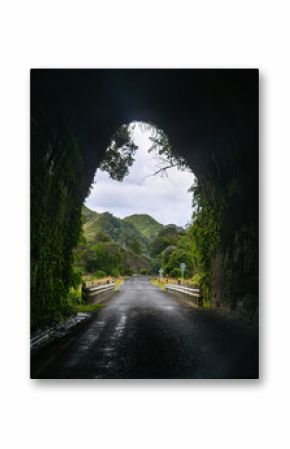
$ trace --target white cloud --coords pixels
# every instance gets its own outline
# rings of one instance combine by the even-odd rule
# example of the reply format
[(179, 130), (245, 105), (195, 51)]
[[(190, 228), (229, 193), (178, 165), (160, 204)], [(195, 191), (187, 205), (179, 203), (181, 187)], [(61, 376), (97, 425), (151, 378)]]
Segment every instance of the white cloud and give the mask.
[(183, 172), (175, 168), (168, 169), (168, 177), (162, 177), (158, 175), (144, 179), (145, 177), (154, 173), (157, 168), (157, 162), (153, 155), (147, 151), (151, 144), (149, 131), (143, 132), (137, 126), (134, 131), (134, 140), (139, 148), (136, 154), (134, 163), (130, 170), (129, 175), (121, 182), (112, 180), (107, 173), (97, 170), (91, 192), (87, 198), (85, 203), (87, 207), (98, 212), (103, 212), (108, 211), (117, 216), (122, 218), (129, 215), (145, 213), (150, 215), (161, 223), (166, 224), (172, 223), (183, 226), (190, 221), (192, 212), (192, 194), (187, 191), (192, 184), (195, 176), (190, 172)]

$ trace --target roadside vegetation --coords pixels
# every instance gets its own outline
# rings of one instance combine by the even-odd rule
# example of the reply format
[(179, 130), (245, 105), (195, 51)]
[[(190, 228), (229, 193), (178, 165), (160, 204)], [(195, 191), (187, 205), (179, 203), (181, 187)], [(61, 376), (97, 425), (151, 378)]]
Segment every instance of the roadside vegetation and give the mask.
[(79, 278), (79, 283), (75, 287), (71, 287), (68, 293), (67, 297), (69, 309), (74, 313), (83, 312), (94, 312), (100, 309), (102, 305), (98, 303), (84, 303), (82, 296), (82, 283), (86, 285), (87, 288), (104, 285), (114, 282), (115, 290), (119, 289), (119, 288), (124, 282), (124, 277), (114, 278), (108, 276), (101, 278), (97, 278), (93, 275), (88, 275)]

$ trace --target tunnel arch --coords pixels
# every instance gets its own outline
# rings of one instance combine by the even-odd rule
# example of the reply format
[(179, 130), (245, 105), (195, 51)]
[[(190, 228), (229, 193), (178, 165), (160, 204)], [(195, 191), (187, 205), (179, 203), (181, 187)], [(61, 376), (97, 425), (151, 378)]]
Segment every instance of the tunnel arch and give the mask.
[(182, 227), (190, 225), (192, 217), (192, 194), (190, 190), (196, 179), (185, 160), (178, 155), (174, 153), (168, 138), (163, 131), (154, 124), (134, 121), (128, 124), (124, 124), (116, 130), (110, 141), (103, 160), (96, 171), (93, 183), (84, 203), (86, 207), (100, 213), (107, 211), (120, 218), (125, 218), (125, 208), (128, 215), (141, 214), (148, 214), (163, 225), (174, 224)]
[(42, 113), (50, 125), (56, 129), (61, 128), (65, 117), (73, 134), (79, 139), (86, 173), (90, 178), (103, 157), (111, 137), (117, 128), (123, 124), (138, 121), (155, 124), (167, 134), (173, 147), (188, 160), (194, 173), (199, 177), (216, 170), (224, 183), (224, 177), (233, 173), (238, 175), (243, 169), (257, 168), (258, 118), (258, 72), (254, 70), (33, 70), (31, 78), (31, 103), (32, 117)]
[[(96, 168), (100, 165), (111, 137), (121, 124), (136, 121), (155, 123), (166, 133), (177, 153), (185, 159), (203, 187), (204, 194), (213, 199), (235, 185), (235, 191), (226, 213), (222, 245), (211, 266), (213, 275), (212, 290), (213, 303), (226, 308), (255, 309), (257, 302), (258, 256), (257, 252), (258, 226), (258, 70), (145, 70), (31, 70), (31, 159), (32, 213), (38, 206), (43, 212), (43, 217), (32, 219), (32, 264), (42, 266), (51, 264), (39, 247), (52, 237), (41, 235), (40, 222), (53, 215), (59, 197), (73, 191), (78, 200), (66, 214), (66, 220), (74, 226), (77, 235), (77, 217), (80, 213), (80, 207), (92, 182)], [(62, 187), (59, 192), (45, 193), (46, 200), (33, 193), (41, 190), (37, 179), (50, 170), (57, 171)], [(66, 159), (71, 157), (76, 161), (77, 183), (71, 177), (71, 183), (63, 179), (62, 169), (67, 165)], [(32, 283), (32, 297), (41, 311), (40, 290), (35, 291)], [(68, 261), (71, 250), (65, 239), (60, 246), (66, 248)], [(247, 259), (243, 247), (247, 245), (252, 258), (252, 264)], [(64, 292), (70, 275), (65, 270), (62, 274), (64, 281)], [(42, 282), (39, 274), (36, 282)], [(65, 227), (65, 219), (60, 226)]]

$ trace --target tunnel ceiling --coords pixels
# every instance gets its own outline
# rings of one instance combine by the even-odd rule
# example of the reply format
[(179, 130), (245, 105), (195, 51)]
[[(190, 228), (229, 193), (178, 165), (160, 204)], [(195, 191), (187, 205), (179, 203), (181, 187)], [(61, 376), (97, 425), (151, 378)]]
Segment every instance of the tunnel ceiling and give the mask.
[(106, 151), (100, 140), (107, 142), (114, 131), (120, 124), (140, 121), (152, 123), (165, 131), (180, 153), (185, 155), (198, 153), (199, 158), (213, 147), (222, 146), (222, 141), (249, 141), (256, 138), (258, 81), (258, 70), (129, 70), (32, 70), (32, 84), (31, 97), (32, 113), (42, 109), (57, 126), (57, 117), (65, 110), (75, 133), (82, 143), (82, 150), (87, 160), (93, 158), (96, 164), (96, 156)]
[(257, 199), (258, 147), (258, 69), (227, 70), (192, 70), (188, 69), (158, 70), (119, 69), (115, 70), (104, 69), (96, 70), (51, 70), (33, 69), (31, 75), (31, 103), (32, 119), (39, 114), (44, 114), (55, 129), (63, 123), (61, 119), (65, 114), (74, 135), (79, 139), (85, 164), (86, 176), (91, 181), (113, 134), (121, 124), (139, 121), (151, 123), (162, 129), (167, 135), (174, 149), (187, 160), (192, 170), (198, 177), (202, 176), (216, 183), (225, 183), (233, 176), (244, 184), (253, 198)]

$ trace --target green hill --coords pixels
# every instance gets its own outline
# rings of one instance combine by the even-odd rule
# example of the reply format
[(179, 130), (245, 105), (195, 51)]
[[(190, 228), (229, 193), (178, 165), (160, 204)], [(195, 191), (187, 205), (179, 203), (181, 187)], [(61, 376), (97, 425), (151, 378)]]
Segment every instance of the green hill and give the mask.
[(87, 222), (96, 218), (97, 212), (95, 212), (91, 210), (84, 205), (82, 207), (82, 215), (83, 223), (87, 223)]
[(137, 254), (146, 253), (148, 252), (148, 241), (139, 231), (134, 225), (130, 223), (118, 218), (107, 212), (103, 213), (97, 213), (86, 208), (83, 208), (83, 220), (84, 222), (83, 227), (84, 235), (87, 241), (88, 245), (94, 244), (98, 241), (103, 241), (108, 238), (116, 242), (125, 249), (129, 249), (133, 251)]
[(159, 232), (163, 229), (163, 225), (158, 222), (153, 218), (149, 215), (145, 214), (134, 214), (123, 219), (123, 222), (129, 223), (135, 226), (136, 229), (150, 242), (154, 240), (157, 236)]
[(148, 272), (150, 269), (151, 260), (149, 256), (149, 242), (138, 230), (133, 224), (124, 221), (107, 212), (103, 213), (96, 213), (83, 205), (82, 211), (83, 233), (84, 239), (81, 239), (74, 255), (75, 259), (74, 266), (76, 270), (86, 274), (93, 273), (96, 275), (110, 275), (117, 276), (120, 274), (127, 275), (144, 271)]
[[(170, 272), (179, 267), (180, 259), (185, 260), (185, 251), (189, 244), (186, 238), (186, 230), (175, 225), (163, 225), (147, 214), (135, 214), (122, 219), (115, 217), (110, 212), (97, 213), (84, 206), (82, 210), (83, 234), (84, 238), (80, 239), (79, 245), (75, 250), (75, 259), (74, 268), (79, 272), (96, 276), (110, 275), (114, 276), (138, 273), (152, 273), (156, 274), (161, 266)], [(185, 261), (190, 267), (190, 259)]]

